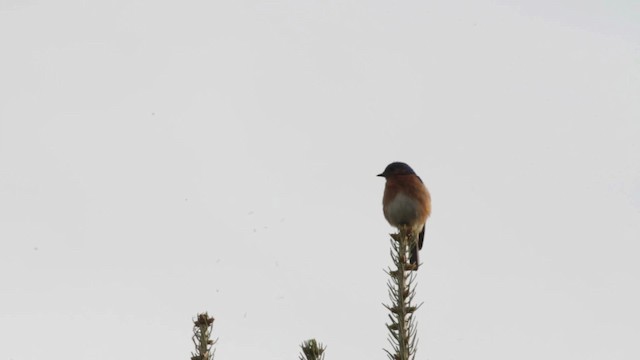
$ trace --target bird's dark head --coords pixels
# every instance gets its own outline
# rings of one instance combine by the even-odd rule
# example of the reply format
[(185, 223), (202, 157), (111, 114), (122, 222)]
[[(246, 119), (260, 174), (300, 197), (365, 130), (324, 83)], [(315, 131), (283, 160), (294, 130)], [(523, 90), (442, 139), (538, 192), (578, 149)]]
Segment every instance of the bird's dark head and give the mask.
[(409, 174), (415, 175), (415, 173), (411, 167), (405, 163), (399, 162), (393, 162), (386, 167), (383, 173), (376, 175), (387, 178), (391, 176), (400, 175), (411, 175)]

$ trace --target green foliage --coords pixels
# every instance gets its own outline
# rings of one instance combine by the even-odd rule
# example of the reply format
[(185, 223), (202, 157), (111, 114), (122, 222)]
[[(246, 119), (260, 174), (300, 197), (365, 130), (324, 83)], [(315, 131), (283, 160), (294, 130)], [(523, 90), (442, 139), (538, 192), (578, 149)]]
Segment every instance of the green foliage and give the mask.
[(302, 352), (299, 356), (300, 360), (324, 360), (324, 352), (326, 347), (319, 343), (314, 339), (309, 340), (305, 341), (300, 345)]

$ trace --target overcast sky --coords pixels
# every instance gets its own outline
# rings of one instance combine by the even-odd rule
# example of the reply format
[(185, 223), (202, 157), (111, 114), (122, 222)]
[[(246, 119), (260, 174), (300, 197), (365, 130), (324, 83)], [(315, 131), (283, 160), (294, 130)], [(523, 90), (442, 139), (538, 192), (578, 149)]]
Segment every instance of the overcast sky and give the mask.
[(640, 358), (640, 139), (640, 4), (636, 1), (226, 1), (82, 1), (0, 0), (0, 360), (189, 359), (192, 317), (205, 310), (216, 318), (217, 360), (296, 359), (300, 341), (314, 337), (328, 345), (327, 359), (385, 359), (387, 289), (383, 269), (390, 265), (388, 233), (394, 231), (383, 219), (381, 202), (384, 180), (375, 176), (391, 161), (406, 161), (417, 171), (433, 194), (433, 213), (428, 223), (418, 279), (419, 359), (596, 359), (635, 360)]

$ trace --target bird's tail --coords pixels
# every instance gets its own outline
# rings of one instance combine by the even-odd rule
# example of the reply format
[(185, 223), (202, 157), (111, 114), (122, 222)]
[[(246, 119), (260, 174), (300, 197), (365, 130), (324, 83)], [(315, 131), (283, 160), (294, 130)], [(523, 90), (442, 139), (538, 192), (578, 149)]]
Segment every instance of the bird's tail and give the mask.
[[(410, 264), (416, 265), (414, 270), (418, 271), (417, 270), (420, 262), (419, 259), (419, 251), (422, 247), (424, 240), (425, 228), (424, 224), (421, 230), (418, 234), (414, 234), (413, 238), (414, 242), (411, 246), (410, 255)], [(416, 236), (417, 235), (417, 239)]]
[(417, 241), (412, 245), (411, 244), (410, 257), (410, 264), (415, 265), (415, 269), (413, 270), (417, 271), (419, 264), (419, 245)]

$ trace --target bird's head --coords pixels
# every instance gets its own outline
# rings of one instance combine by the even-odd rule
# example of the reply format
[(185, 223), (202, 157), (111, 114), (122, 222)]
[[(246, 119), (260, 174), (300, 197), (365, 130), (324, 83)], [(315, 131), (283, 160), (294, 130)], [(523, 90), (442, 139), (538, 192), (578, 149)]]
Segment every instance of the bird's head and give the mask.
[(389, 164), (382, 173), (377, 175), (378, 176), (386, 178), (397, 175), (415, 175), (415, 173), (411, 167), (405, 163), (399, 162), (394, 162)]

